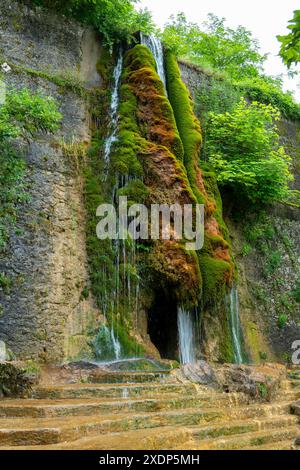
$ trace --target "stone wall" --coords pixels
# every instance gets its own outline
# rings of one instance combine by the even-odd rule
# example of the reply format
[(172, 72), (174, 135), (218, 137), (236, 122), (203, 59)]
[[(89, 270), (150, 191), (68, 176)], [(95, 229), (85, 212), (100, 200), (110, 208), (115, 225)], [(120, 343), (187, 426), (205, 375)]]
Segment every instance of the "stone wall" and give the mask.
[(81, 96), (56, 85), (51, 78), (62, 74), (77, 82), (81, 80), (84, 87), (101, 86), (101, 82), (96, 70), (96, 65), (101, 53), (101, 47), (98, 39), (94, 33), (67, 19), (61, 18), (37, 8), (31, 8), (12, 1), (0, 0), (0, 53), (1, 63), (8, 62), (12, 70), (3, 77), (7, 85), (17, 88), (25, 87), (57, 99), (63, 118), (62, 127), (56, 135), (40, 135), (29, 143), (17, 142), (24, 152), (27, 166), (26, 173), (26, 185), (28, 189), (28, 201), (20, 207), (17, 229), (12, 231), (7, 251), (0, 261), (0, 271), (11, 279), (12, 285), (9, 293), (0, 290), (0, 337), (20, 359), (31, 358), (53, 362), (76, 357), (89, 355), (88, 330), (96, 324), (97, 314), (92, 297), (83, 300), (81, 294), (88, 282), (87, 259), (85, 245), (85, 212), (83, 198), (83, 181), (80, 169), (76, 162), (64, 154), (62, 142), (82, 142), (88, 144), (90, 139), (89, 118), (87, 101)]

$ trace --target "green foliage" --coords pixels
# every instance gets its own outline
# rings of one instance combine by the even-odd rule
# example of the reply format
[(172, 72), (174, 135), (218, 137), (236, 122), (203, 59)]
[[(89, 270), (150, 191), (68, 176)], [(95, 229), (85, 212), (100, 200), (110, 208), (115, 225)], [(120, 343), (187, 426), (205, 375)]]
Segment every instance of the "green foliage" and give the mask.
[(245, 243), (243, 246), (242, 253), (241, 253), (243, 257), (247, 256), (252, 250), (251, 244), (250, 246), (248, 243)]
[(21, 155), (14, 150), (9, 142), (3, 141), (5, 142), (0, 142), (0, 166), (1, 170), (0, 175), (0, 252), (4, 249), (7, 243), (9, 237), (8, 228), (16, 222), (18, 204), (26, 200), (26, 196), (24, 180), (25, 166), (25, 162)]
[(235, 29), (230, 28), (225, 25), (225, 20), (209, 13), (207, 22), (201, 27), (194, 23), (189, 23), (182, 12), (175, 17), (171, 17), (171, 21), (166, 26), (162, 37), (166, 47), (178, 56), (184, 57), (198, 65), (210, 65), (214, 70), (227, 72), (232, 78), (240, 79), (244, 77), (250, 77), (257, 76), (266, 58), (259, 53), (259, 44), (252, 36), (251, 32), (240, 26)]
[(252, 101), (255, 101), (266, 104), (270, 104), (274, 107), (279, 109), (283, 116), (289, 119), (296, 120), (300, 119), (300, 105), (295, 100), (291, 92), (283, 92), (281, 88), (281, 81), (271, 79), (265, 76), (256, 77), (237, 82), (236, 85), (246, 97)]
[(300, 303), (300, 279), (296, 284), (296, 285), (292, 293), (293, 297), (295, 301)]
[(274, 273), (280, 266), (282, 260), (281, 259), (281, 255), (278, 251), (274, 251), (269, 255), (265, 265), (263, 273), (265, 277), (267, 277), (274, 274)]
[(80, 297), (81, 300), (85, 300), (88, 299), (89, 295), (89, 287), (87, 286), (85, 286), (82, 291)]
[(258, 383), (257, 386), (259, 394), (262, 399), (265, 399), (267, 397), (268, 393), (268, 391), (266, 385), (263, 383)]
[(274, 228), (271, 223), (270, 219), (267, 217), (265, 212), (260, 211), (260, 213), (255, 216), (256, 218), (254, 222), (251, 218), (250, 222), (245, 225), (245, 236), (248, 242), (252, 245), (256, 245), (259, 249), (266, 241), (270, 241), (274, 239), (276, 234)]
[(285, 353), (282, 353), (282, 359), (284, 363), (289, 364), (291, 363), (291, 353), (287, 352), (283, 352)]
[(11, 278), (4, 273), (0, 273), (0, 289), (4, 291), (5, 294), (9, 294), (11, 290), (13, 282)]
[(27, 375), (36, 375), (38, 378), (41, 372), (41, 366), (36, 362), (30, 359), (25, 361), (24, 364), (23, 368)]
[(287, 315), (285, 314), (280, 314), (278, 318), (278, 323), (277, 321), (278, 327), (279, 329), (283, 329), (285, 327), (287, 320)]
[(268, 357), (267, 353), (263, 351), (259, 351), (259, 356), (261, 360), (261, 361), (265, 362), (266, 361)]
[(277, 36), (277, 38), (281, 43), (280, 54), (285, 64), (290, 68), (292, 64), (296, 64), (300, 62), (300, 10), (295, 10), (293, 18), (289, 22), (288, 29), (290, 30), (289, 34), (285, 35)]
[(206, 153), (208, 160), (216, 171), (219, 184), (231, 188), (233, 192), (255, 203), (265, 203), (276, 200), (284, 201), (289, 192), (288, 184), (292, 177), (289, 168), (289, 158), (285, 153), (284, 149), (280, 146), (278, 130), (276, 124), (279, 118), (279, 112), (270, 105), (266, 105), (254, 102), (249, 105), (242, 98), (231, 113), (227, 112), (222, 114), (210, 113), (206, 136)]
[(256, 40), (252, 37), (251, 33), (241, 26), (235, 29), (228, 28), (225, 24), (225, 20), (210, 14), (206, 23), (202, 26), (187, 21), (184, 14), (180, 13), (177, 17), (171, 17), (171, 21), (167, 24), (162, 36), (166, 46), (178, 56), (197, 66), (207, 68), (211, 71), (208, 75), (212, 77), (207, 90), (205, 85), (199, 90), (200, 95), (198, 101), (201, 118), (205, 119), (207, 111), (217, 112), (232, 111), (232, 105), (242, 94), (250, 100), (272, 105), (280, 110), (285, 117), (292, 119), (300, 119), (300, 106), (294, 99), (291, 93), (282, 91), (282, 79), (266, 76), (263, 72), (263, 66), (266, 56), (259, 53), (259, 46)]
[(150, 14), (147, 9), (136, 11), (134, 5), (138, 2), (135, 0), (32, 0), (32, 3), (52, 9), (62, 14), (70, 16), (83, 23), (89, 24), (97, 29), (104, 37), (106, 44), (111, 45), (116, 42), (131, 39), (133, 34), (138, 31), (151, 32), (154, 28)]
[(7, 92), (5, 102), (0, 108), (0, 166), (1, 170), (0, 177), (0, 251), (5, 248), (8, 238), (8, 227), (15, 224), (17, 213), (17, 207), (19, 203), (26, 200), (26, 190), (24, 181), (25, 167), (25, 163), (23, 157), (12, 145), (11, 140), (19, 136), (27, 137), (32, 134), (39, 131), (46, 132), (52, 132), (57, 129), (63, 116), (58, 112), (56, 103), (51, 98), (42, 96), (38, 94), (34, 94), (26, 89), (18, 91), (13, 90)]
[(0, 109), (0, 140), (9, 137), (16, 137), (21, 134), (27, 133), (32, 134), (38, 131), (47, 132), (53, 132), (58, 129), (62, 116), (57, 109), (57, 105), (51, 97), (46, 97), (38, 94), (34, 94), (29, 90), (25, 88), (19, 91), (12, 91), (7, 94), (6, 102)]

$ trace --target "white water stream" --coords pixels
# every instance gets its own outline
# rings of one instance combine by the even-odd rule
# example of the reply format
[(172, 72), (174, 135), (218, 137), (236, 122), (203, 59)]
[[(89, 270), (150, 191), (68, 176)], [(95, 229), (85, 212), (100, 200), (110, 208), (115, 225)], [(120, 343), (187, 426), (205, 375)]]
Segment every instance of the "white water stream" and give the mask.
[(164, 60), (163, 47), (161, 42), (160, 39), (153, 35), (145, 35), (141, 32), (141, 44), (146, 46), (149, 48), (153, 55), (156, 63), (157, 68), (157, 72), (160, 78), (164, 85), (166, 91), (166, 77), (165, 73)]
[(122, 49), (120, 49), (116, 65), (114, 69), (113, 75), (114, 81), (112, 93), (111, 97), (110, 110), (110, 117), (109, 134), (105, 142), (104, 149), (104, 158), (106, 165), (109, 163), (112, 145), (117, 139), (118, 110), (119, 104), (119, 92), (120, 80), (122, 72), (123, 62), (123, 54)]
[(242, 330), (240, 321), (239, 310), (239, 304), (238, 291), (236, 286), (233, 286), (230, 292), (229, 297), (230, 303), (229, 301), (230, 324), (232, 340), (233, 341), (234, 357), (235, 363), (240, 364), (244, 363), (243, 359), (242, 336)]
[(183, 308), (178, 307), (177, 316), (178, 328), (179, 348), (180, 362), (183, 364), (192, 363), (196, 363), (196, 347), (195, 328), (193, 314)]

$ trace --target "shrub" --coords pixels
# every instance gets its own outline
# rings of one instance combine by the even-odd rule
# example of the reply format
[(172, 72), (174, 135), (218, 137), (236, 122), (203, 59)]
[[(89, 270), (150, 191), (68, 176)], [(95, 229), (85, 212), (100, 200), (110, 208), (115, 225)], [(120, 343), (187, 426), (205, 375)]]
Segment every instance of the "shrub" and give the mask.
[(283, 329), (285, 327), (287, 320), (287, 315), (283, 314), (280, 314), (278, 318), (278, 327), (279, 329)]
[(278, 130), (276, 124), (279, 118), (279, 112), (270, 105), (254, 102), (248, 105), (243, 97), (231, 113), (227, 112), (222, 114), (210, 113), (206, 136), (206, 154), (217, 174), (218, 181), (221, 186), (230, 187), (234, 193), (238, 194), (239, 198), (243, 197), (254, 203), (266, 203), (277, 200), (282, 201), (287, 198), (289, 191), (288, 182), (293, 179), (289, 169), (290, 158), (285, 154), (284, 148), (280, 146)]
[(240, 25), (235, 30), (225, 25), (225, 18), (219, 18), (213, 14), (209, 14), (206, 22), (201, 27), (197, 24), (188, 22), (184, 14), (180, 13), (175, 17), (171, 17), (171, 21), (167, 24), (163, 33), (163, 40), (167, 48), (180, 57), (185, 57), (194, 63), (200, 65), (209, 65), (215, 70), (228, 73), (231, 77), (239, 79), (242, 77), (257, 76), (266, 57), (261, 55), (259, 51), (259, 45), (250, 32)]
[(255, 101), (266, 104), (270, 104), (279, 109), (283, 116), (289, 119), (296, 120), (300, 119), (300, 106), (294, 99), (292, 93), (288, 92), (283, 92), (281, 88), (281, 83), (262, 76), (238, 82), (236, 85), (251, 101)]
[(247, 256), (252, 250), (251, 244), (250, 246), (248, 243), (245, 243), (242, 249), (242, 253), (241, 253), (243, 257)]

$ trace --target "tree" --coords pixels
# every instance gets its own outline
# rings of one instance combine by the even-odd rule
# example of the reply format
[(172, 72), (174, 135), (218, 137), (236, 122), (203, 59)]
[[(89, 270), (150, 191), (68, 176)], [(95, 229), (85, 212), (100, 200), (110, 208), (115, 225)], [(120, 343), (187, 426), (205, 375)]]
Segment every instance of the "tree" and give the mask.
[(297, 65), (300, 61), (300, 10), (295, 10), (293, 18), (289, 22), (288, 28), (291, 32), (287, 35), (277, 36), (277, 38), (281, 43), (280, 54), (285, 64), (290, 68), (292, 64)]
[(293, 179), (289, 169), (289, 158), (280, 144), (278, 131), (276, 123), (281, 115), (274, 107), (255, 102), (249, 104), (242, 98), (232, 111), (221, 114), (210, 113), (206, 135), (206, 157), (216, 171), (218, 182), (222, 186), (231, 188), (240, 198), (245, 198), (255, 203), (265, 203), (277, 200), (282, 201), (289, 195), (288, 182)]
[(180, 13), (175, 17), (171, 17), (171, 20), (166, 26), (163, 33), (163, 40), (167, 48), (171, 49), (177, 56), (184, 57), (199, 65), (207, 65), (219, 71), (227, 72), (231, 77), (236, 79), (257, 76), (267, 56), (259, 54), (259, 44), (252, 36), (251, 32), (241, 26), (234, 29), (225, 26), (225, 18), (219, 18), (212, 14), (208, 14), (208, 19), (204, 24), (202, 29), (198, 24), (188, 22), (184, 14)]

